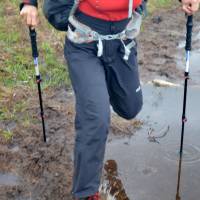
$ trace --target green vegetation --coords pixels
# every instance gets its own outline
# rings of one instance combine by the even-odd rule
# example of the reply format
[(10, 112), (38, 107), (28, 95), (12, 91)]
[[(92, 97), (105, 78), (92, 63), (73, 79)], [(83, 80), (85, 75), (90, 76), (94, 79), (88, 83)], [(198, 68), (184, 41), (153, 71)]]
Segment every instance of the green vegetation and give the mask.
[(0, 130), (0, 136), (4, 136), (2, 137), (7, 141), (11, 140), (13, 136), (13, 134), (10, 130), (6, 131), (4, 130)]
[[(0, 2), (0, 123), (12, 121), (16, 123), (20, 123), (23, 127), (29, 127), (30, 124), (37, 123), (37, 118), (27, 110), (30, 106), (29, 100), (32, 95), (30, 94), (37, 94), (37, 86), (35, 82), (35, 72), (30, 44), (28, 29), (22, 22), (19, 16), (19, 4), (20, 0), (5, 0)], [(48, 90), (63, 86), (67, 88), (70, 84), (63, 56), (63, 34), (60, 34), (52, 29), (42, 17), (41, 18), (42, 23), (37, 31), (38, 33), (38, 47), (40, 56), (39, 57), (39, 65), (42, 78), (42, 88)], [(13, 138), (12, 137), (13, 133), (6, 129), (2, 131), (0, 126), (0, 138), (2, 137), (7, 141)]]
[[(35, 80), (35, 74), (29, 41), (28, 31), (25, 26), (23, 26), (19, 17), (18, 5), (19, 1), (15, 0), (9, 1), (10, 0), (0, 1), (0, 47), (0, 86), (2, 85), (6, 87), (27, 86), (31, 88), (29, 89), (36, 87)], [(58, 55), (56, 47), (52, 45), (50, 41), (46, 38), (44, 34), (51, 34), (52, 37), (54, 37), (51, 30), (45, 31), (50, 28), (46, 24), (46, 27), (38, 33), (38, 46), (40, 54), (40, 58), (39, 59), (40, 63), (39, 65), (43, 80), (42, 86), (45, 88), (48, 87), (54, 87), (65, 86), (69, 85), (68, 75), (66, 71), (66, 65), (63, 58), (62, 60), (62, 55)], [(44, 37), (41, 43), (41, 37)]]
[(12, 101), (14, 100), (9, 100), (11, 101), (6, 103), (8, 104), (2, 103), (2, 105), (0, 107), (0, 120), (9, 120), (18, 121), (17, 113), (25, 112), (25, 108), (27, 108), (27, 104), (25, 100), (24, 102), (23, 100), (24, 99), (20, 100), (17, 102)]
[(148, 10), (150, 14), (156, 11), (156, 9), (164, 8), (168, 8), (172, 6), (172, 5), (177, 3), (179, 1), (176, 2), (172, 0), (149, 0), (148, 3)]

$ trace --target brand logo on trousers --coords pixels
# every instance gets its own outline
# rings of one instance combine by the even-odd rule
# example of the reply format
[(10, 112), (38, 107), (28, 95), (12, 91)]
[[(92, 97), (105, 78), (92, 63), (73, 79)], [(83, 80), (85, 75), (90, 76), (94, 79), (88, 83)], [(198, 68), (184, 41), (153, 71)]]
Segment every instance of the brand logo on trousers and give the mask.
[(136, 93), (138, 93), (141, 89), (140, 85), (136, 90)]

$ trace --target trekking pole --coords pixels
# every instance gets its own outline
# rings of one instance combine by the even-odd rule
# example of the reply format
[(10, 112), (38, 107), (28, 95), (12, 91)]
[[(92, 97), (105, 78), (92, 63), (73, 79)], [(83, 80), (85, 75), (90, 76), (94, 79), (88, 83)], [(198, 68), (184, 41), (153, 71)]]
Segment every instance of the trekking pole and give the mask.
[(186, 109), (187, 91), (188, 81), (189, 77), (190, 59), (190, 54), (192, 47), (192, 35), (193, 21), (193, 17), (192, 15), (187, 17), (187, 22), (186, 26), (187, 30), (186, 37), (186, 43), (185, 47), (186, 53), (186, 66), (184, 75), (185, 79), (184, 88), (184, 95), (183, 106), (182, 123), (181, 141), (180, 148), (180, 155), (182, 159), (183, 150), (183, 146), (184, 134), (185, 123), (187, 122), (186, 113)]
[(185, 47), (186, 55), (186, 66), (184, 76), (185, 77), (184, 90), (183, 108), (182, 121), (181, 141), (180, 146), (180, 155), (179, 166), (178, 179), (177, 190), (176, 199), (179, 200), (180, 200), (179, 192), (180, 188), (180, 183), (181, 173), (182, 163), (183, 149), (184, 135), (185, 123), (187, 122), (186, 113), (186, 109), (187, 93), (187, 89), (189, 77), (190, 59), (190, 54), (192, 47), (192, 38), (193, 20), (193, 15), (187, 17), (187, 19), (186, 30), (187, 28), (186, 37), (186, 43)]
[(36, 29), (33, 29), (29, 28), (29, 32), (31, 41), (32, 52), (32, 56), (34, 60), (35, 71), (36, 75), (36, 80), (38, 88), (39, 99), (40, 107), (41, 113), (40, 111), (42, 121), (43, 135), (44, 142), (46, 142), (46, 133), (45, 128), (44, 115), (43, 104), (42, 97), (41, 86), (40, 84), (42, 80), (41, 79), (40, 73), (39, 70), (38, 57), (39, 55), (37, 47), (37, 41), (36, 36), (37, 38), (37, 34), (35, 30)]

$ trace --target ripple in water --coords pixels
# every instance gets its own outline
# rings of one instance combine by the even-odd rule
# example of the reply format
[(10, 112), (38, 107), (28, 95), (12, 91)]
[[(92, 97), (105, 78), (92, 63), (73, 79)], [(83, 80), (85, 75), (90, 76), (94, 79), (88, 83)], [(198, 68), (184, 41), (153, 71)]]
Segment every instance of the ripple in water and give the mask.
[[(190, 163), (195, 163), (200, 161), (200, 148), (194, 145), (186, 144), (184, 144), (183, 151), (183, 162)], [(175, 144), (168, 144), (166, 147), (166, 151), (165, 149), (166, 155), (165, 153), (166, 158), (173, 161), (177, 161), (179, 158), (179, 145)]]

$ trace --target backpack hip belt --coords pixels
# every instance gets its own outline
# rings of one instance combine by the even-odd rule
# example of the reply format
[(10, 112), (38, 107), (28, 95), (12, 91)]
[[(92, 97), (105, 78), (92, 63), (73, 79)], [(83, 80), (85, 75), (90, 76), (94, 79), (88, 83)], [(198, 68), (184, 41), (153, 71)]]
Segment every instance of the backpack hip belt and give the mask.
[[(103, 40), (113, 40), (117, 39), (121, 40), (122, 43), (124, 47), (125, 53), (123, 59), (128, 61), (131, 50), (135, 45), (136, 44), (134, 40), (139, 34), (142, 21), (142, 15), (135, 11), (133, 13), (131, 7), (132, 9), (133, 0), (129, 0), (129, 16), (130, 20), (125, 29), (121, 32), (117, 34), (106, 35), (102, 35), (93, 30), (88, 26), (78, 21), (74, 15), (76, 9), (77, 9), (80, 0), (76, 0), (73, 8), (69, 17), (69, 23), (76, 29), (72, 31), (72, 30), (69, 25), (68, 27), (67, 38), (71, 41), (75, 43), (81, 44), (82, 43), (88, 43), (94, 41), (98, 41), (97, 46), (98, 49), (97, 56), (100, 57), (103, 55)], [(127, 45), (125, 45), (124, 40), (126, 40), (127, 39), (131, 39), (132, 41)]]

